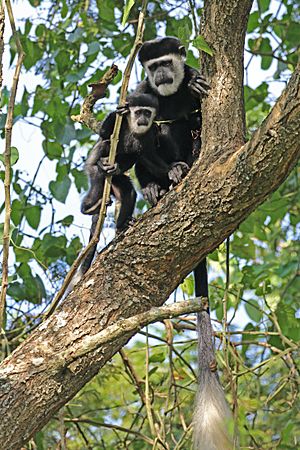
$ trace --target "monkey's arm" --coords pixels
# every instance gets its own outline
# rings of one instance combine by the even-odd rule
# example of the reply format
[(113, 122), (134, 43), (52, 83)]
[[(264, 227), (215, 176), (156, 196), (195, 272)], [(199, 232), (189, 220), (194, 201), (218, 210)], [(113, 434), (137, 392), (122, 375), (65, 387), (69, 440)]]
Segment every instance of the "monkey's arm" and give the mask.
[(106, 140), (110, 139), (111, 135), (112, 135), (115, 123), (116, 117), (116, 112), (110, 112), (103, 122), (100, 131), (100, 137), (104, 140)]
[(158, 201), (167, 191), (161, 187), (157, 179), (154, 182), (155, 176), (151, 173), (150, 173), (146, 165), (140, 160), (135, 164), (135, 173), (138, 180), (140, 184), (143, 196), (152, 206), (156, 205)]

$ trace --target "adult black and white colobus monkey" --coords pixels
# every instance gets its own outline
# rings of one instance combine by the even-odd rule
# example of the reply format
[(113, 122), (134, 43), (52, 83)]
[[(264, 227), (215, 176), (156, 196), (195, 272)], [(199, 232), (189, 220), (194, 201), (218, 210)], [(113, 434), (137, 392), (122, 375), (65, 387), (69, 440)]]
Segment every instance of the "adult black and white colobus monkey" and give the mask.
[[(160, 156), (169, 163), (178, 164), (178, 168), (182, 173), (182, 177), (187, 173), (192, 164), (199, 154), (200, 142), (199, 131), (201, 127), (201, 117), (200, 113), (201, 101), (201, 96), (206, 93), (207, 85), (206, 81), (200, 76), (198, 71), (189, 67), (185, 63), (185, 48), (177, 38), (171, 37), (167, 37), (145, 42), (141, 48), (138, 57), (146, 72), (147, 78), (137, 86), (136, 92), (150, 93), (157, 96), (159, 103), (159, 112), (157, 118), (159, 126), (159, 138)], [(159, 192), (169, 188), (171, 183), (155, 174), (151, 173), (146, 165), (138, 163), (136, 167), (136, 175), (147, 196), (147, 190)], [(152, 203), (156, 203), (160, 197), (151, 195)]]
[[(183, 178), (199, 154), (200, 144), (201, 117), (200, 112), (202, 95), (207, 94), (208, 85), (196, 70), (189, 68), (185, 63), (185, 50), (178, 39), (173, 37), (166, 37), (145, 42), (139, 52), (139, 59), (145, 70), (147, 77), (137, 88), (135, 92), (149, 93), (157, 96), (159, 103), (159, 111), (157, 119), (159, 126), (159, 149), (160, 155), (167, 163), (177, 166)], [(212, 333), (208, 310), (198, 315), (199, 339), (199, 386), (194, 417), (194, 448), (198, 450), (228, 450), (232, 448), (226, 433), (226, 419), (230, 415), (215, 367), (215, 361), (214, 350), (211, 339)], [(135, 167), (136, 174), (142, 188), (145, 198), (154, 206), (161, 196), (173, 184), (170, 178), (162, 177), (140, 160)], [(204, 258), (194, 270), (196, 296), (208, 297), (208, 291), (206, 261)]]

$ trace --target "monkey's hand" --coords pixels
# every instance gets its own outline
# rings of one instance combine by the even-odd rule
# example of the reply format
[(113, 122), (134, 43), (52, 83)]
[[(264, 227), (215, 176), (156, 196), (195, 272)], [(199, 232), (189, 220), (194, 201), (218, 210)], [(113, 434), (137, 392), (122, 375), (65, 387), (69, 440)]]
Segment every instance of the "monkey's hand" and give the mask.
[(197, 75), (192, 77), (188, 84), (188, 87), (191, 92), (194, 96), (199, 97), (207, 96), (211, 87), (204, 77), (200, 75)]
[(171, 168), (168, 173), (168, 176), (172, 183), (174, 185), (178, 184), (184, 177), (188, 172), (190, 168), (185, 162), (174, 162), (176, 163), (172, 164)]
[(151, 182), (144, 188), (142, 190), (143, 197), (152, 205), (150, 206), (155, 206), (158, 202), (161, 197), (167, 192), (161, 188), (157, 183), (153, 182)]
[(104, 158), (104, 157), (99, 159), (98, 164), (99, 167), (102, 171), (105, 176), (109, 176), (118, 175), (122, 173), (119, 167), (118, 163), (111, 164), (108, 162), (108, 158)]
[(127, 101), (124, 106), (118, 106), (116, 109), (116, 113), (120, 115), (125, 115), (129, 113), (129, 105)]

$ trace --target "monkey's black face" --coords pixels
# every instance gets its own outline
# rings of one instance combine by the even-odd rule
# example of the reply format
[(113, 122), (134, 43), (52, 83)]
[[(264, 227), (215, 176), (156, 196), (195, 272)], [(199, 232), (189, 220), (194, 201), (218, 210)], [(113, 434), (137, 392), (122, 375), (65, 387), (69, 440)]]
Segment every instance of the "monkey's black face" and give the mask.
[(147, 61), (144, 64), (145, 69), (152, 87), (158, 94), (164, 96), (168, 96), (173, 94), (177, 92), (179, 87), (183, 80), (184, 76), (184, 59), (181, 55), (177, 54), (172, 54), (168, 55), (165, 55), (158, 58)]
[(151, 107), (131, 106), (129, 109), (130, 114), (128, 116), (128, 122), (130, 131), (135, 134), (143, 134), (147, 132), (150, 128), (156, 115), (156, 109)]

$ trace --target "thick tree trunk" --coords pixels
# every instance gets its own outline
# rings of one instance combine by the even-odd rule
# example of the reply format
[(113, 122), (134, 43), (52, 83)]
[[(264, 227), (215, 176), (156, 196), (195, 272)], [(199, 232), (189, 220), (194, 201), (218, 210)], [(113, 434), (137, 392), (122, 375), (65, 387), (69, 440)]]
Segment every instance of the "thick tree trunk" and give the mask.
[(201, 27), (201, 33), (213, 51), (213, 57), (203, 53), (202, 64), (205, 70), (207, 78), (211, 81), (211, 91), (208, 99), (204, 101), (202, 109), (202, 121), (203, 119), (201, 158), (203, 168), (211, 167), (212, 162), (220, 158), (225, 159), (231, 153), (243, 145), (245, 141), (245, 119), (243, 85), (244, 72), (243, 68), (244, 46), (248, 17), (254, 0), (233, 0), (229, 2), (225, 0), (218, 1), (206, 1), (204, 9), (204, 15)]
[[(246, 145), (240, 147), (243, 137), (243, 113), (241, 104), (241, 87), (236, 92), (236, 102), (227, 96), (235, 87), (235, 71), (228, 75), (222, 65), (215, 61), (212, 76), (211, 100), (206, 101), (204, 117), (212, 111), (215, 123), (210, 125), (216, 135), (210, 136), (207, 129), (204, 133), (204, 151), (213, 154), (211, 166), (205, 170), (202, 161), (198, 162), (180, 185), (163, 198), (157, 207), (148, 212), (125, 234), (113, 241), (98, 257), (95, 263), (77, 288), (69, 295), (60, 308), (2, 363), (0, 370), (0, 441), (2, 450), (17, 450), (36, 432), (41, 429), (59, 408), (75, 395), (130, 338), (133, 332), (125, 332), (122, 337), (104, 344), (85, 356), (79, 356), (84, 339), (99, 332), (122, 318), (146, 311), (152, 306), (161, 305), (180, 282), (204, 256), (215, 248), (272, 192), (280, 185), (292, 169), (300, 155), (300, 66), (294, 73), (286, 90), (274, 107), (270, 115)], [(236, 26), (240, 27), (240, 20), (235, 8), (238, 3), (244, 4), (239, 10), (245, 28), (245, 11), (249, 9), (250, 2), (245, 10), (245, 2), (217, 0), (207, 3), (228, 18), (228, 26), (224, 27), (224, 47), (230, 22), (232, 27), (231, 39), (241, 40), (241, 36), (234, 32)], [(230, 79), (230, 91), (220, 89), (218, 80)], [(226, 154), (230, 155), (225, 162), (220, 156), (220, 141), (226, 145)], [(241, 56), (235, 60), (235, 70), (241, 79)], [(221, 28), (219, 24), (214, 22), (215, 33), (221, 43)]]

